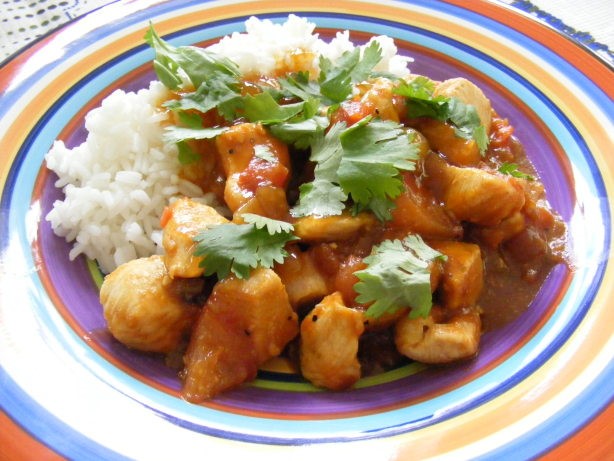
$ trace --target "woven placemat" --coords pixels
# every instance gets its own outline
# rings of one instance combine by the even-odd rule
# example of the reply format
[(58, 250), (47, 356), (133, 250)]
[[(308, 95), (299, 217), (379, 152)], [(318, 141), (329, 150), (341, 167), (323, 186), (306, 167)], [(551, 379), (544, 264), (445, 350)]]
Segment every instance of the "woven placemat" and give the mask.
[[(579, 4), (576, 0), (499, 0), (500, 2), (521, 10), (554, 27), (590, 48), (610, 62), (614, 62), (614, 37), (613, 0), (585, 0)], [(75, 18), (108, 4), (113, 0), (0, 0), (0, 62), (42, 35)]]
[(0, 0), (0, 61), (16, 52), (38, 37), (58, 27), (74, 18), (78, 17), (111, 2), (108, 0), (70, 0), (66, 1), (58, 0)]

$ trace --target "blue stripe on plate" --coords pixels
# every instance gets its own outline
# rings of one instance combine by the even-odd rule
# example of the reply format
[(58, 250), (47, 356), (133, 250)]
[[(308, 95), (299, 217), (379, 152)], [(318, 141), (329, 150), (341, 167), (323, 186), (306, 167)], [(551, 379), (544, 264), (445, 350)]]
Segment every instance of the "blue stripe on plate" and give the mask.
[(21, 404), (31, 400), (4, 370), (0, 367), (0, 404), (0, 409), (11, 416), (13, 420), (20, 423), (25, 431), (33, 435), (42, 443), (60, 455), (79, 460), (95, 460), (118, 461), (129, 459), (108, 448), (100, 445), (85, 437), (77, 430), (67, 425), (39, 405)]
[(575, 398), (566, 406), (562, 408), (549, 419), (546, 424), (539, 425), (513, 443), (504, 445), (490, 452), (485, 456), (478, 458), (485, 461), (490, 460), (513, 460), (528, 459), (542, 454), (566, 440), (596, 416), (614, 400), (614, 394), (605, 390), (612, 390), (612, 376), (614, 376), (614, 363), (609, 363), (594, 381), (580, 395)]

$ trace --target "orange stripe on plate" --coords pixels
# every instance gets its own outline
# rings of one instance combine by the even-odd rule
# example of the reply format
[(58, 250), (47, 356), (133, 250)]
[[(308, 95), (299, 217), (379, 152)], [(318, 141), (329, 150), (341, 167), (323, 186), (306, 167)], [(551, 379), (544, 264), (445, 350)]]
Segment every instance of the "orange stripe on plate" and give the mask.
[(562, 443), (540, 459), (543, 461), (574, 461), (582, 459), (587, 460), (600, 460), (605, 461), (614, 459), (613, 446), (614, 422), (614, 403), (611, 403), (604, 411), (572, 437)]
[(17, 424), (7, 415), (0, 410), (0, 461), (29, 461), (33, 460), (42, 461), (57, 461), (64, 460), (64, 458), (40, 442), (32, 438), (22, 427)]
[(503, 8), (488, 2), (459, 0), (443, 0), (447, 3), (473, 11), (483, 16), (489, 17), (542, 43), (550, 50), (554, 50), (575, 67), (582, 70), (589, 78), (603, 88), (610, 97), (614, 99), (614, 79), (612, 79), (612, 70), (598, 58), (575, 43), (572, 39), (557, 31), (512, 8)]

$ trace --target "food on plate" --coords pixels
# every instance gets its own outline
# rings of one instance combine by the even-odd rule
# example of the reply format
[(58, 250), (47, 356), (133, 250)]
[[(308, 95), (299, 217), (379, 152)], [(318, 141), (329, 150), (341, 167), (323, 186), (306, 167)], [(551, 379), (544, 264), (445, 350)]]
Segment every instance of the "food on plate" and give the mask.
[(234, 275), (221, 279), (214, 287), (193, 329), (190, 342), (185, 355), (184, 386), (183, 392), (186, 399), (196, 401), (211, 397), (222, 391), (236, 386), (256, 376), (257, 369), (268, 360), (279, 355), (287, 344), (298, 334), (298, 318), (291, 306), (283, 284), (278, 276), (272, 269), (259, 268), (251, 273), (249, 277), (243, 279)]
[(300, 368), (303, 376), (316, 385), (333, 390), (340, 390), (348, 388), (360, 378), (361, 372), (358, 357), (359, 340), (364, 331), (363, 316), (359, 310), (348, 309), (340, 292), (336, 291), (325, 297), (312, 309), (301, 323), (300, 336)]
[(328, 43), (313, 33), (315, 25), (292, 14), (283, 25), (251, 18), (244, 33), (235, 33), (206, 48), (171, 45), (150, 28), (145, 37), (155, 52), (153, 65), (159, 80), (137, 93), (115, 92), (86, 117), (87, 141), (71, 150), (58, 141), (47, 156), (47, 165), (59, 175), (57, 186), (64, 188), (65, 200), (57, 202), (47, 217), (57, 234), (75, 242), (70, 258), (82, 253), (96, 260), (106, 275), (99, 295), (110, 333), (128, 348), (182, 357), (179, 371), (185, 400), (198, 403), (253, 380), (267, 361), (279, 359), (316, 386), (336, 391), (351, 388), (361, 377), (388, 370), (412, 360), (430, 364), (447, 364), (470, 359), (479, 353), (480, 335), (509, 321), (525, 309), (554, 265), (565, 261), (565, 225), (547, 201), (545, 190), (508, 122), (478, 86), (463, 77), (440, 81), (409, 72), (410, 59), (398, 55), (392, 39), (378, 36), (357, 47), (343, 31)]
[(161, 255), (152, 255), (151, 257), (135, 259), (124, 264), (108, 275), (100, 292), (101, 303), (105, 306), (104, 313), (109, 330), (115, 338), (126, 345), (135, 349), (154, 352), (169, 353), (177, 349), (181, 343), (183, 337), (189, 330), (198, 312), (196, 308), (185, 301), (179, 291), (174, 289), (167, 276), (167, 271)]
[(88, 113), (85, 118), (85, 127), (88, 133), (86, 141), (70, 149), (62, 140), (56, 141), (45, 158), (47, 167), (59, 175), (55, 185), (64, 191), (63, 200), (57, 200), (46, 217), (55, 234), (73, 243), (69, 256), (72, 260), (81, 254), (97, 261), (102, 270), (107, 274), (121, 264), (139, 257), (146, 257), (156, 253), (161, 245), (162, 234), (159, 223), (161, 214), (171, 198), (182, 196), (203, 197), (203, 191), (196, 185), (180, 175), (181, 166), (177, 161), (176, 145), (164, 142), (162, 123), (168, 123), (169, 113), (160, 109), (160, 105), (168, 96), (168, 90), (159, 82), (152, 82), (150, 86), (135, 93), (118, 90), (104, 99), (101, 105)]

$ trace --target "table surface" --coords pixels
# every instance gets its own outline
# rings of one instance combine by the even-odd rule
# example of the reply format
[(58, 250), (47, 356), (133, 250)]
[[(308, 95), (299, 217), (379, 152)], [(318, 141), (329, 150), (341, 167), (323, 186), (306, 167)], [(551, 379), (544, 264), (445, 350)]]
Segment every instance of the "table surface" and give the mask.
[[(586, 0), (579, 2), (572, 0), (497, 0), (501, 2), (525, 11), (583, 43), (610, 62), (614, 64), (614, 22), (611, 17), (614, 6), (613, 0)], [(0, 61), (7, 59), (37, 38), (71, 20), (108, 4), (113, 0), (3, 0), (0, 5)]]

